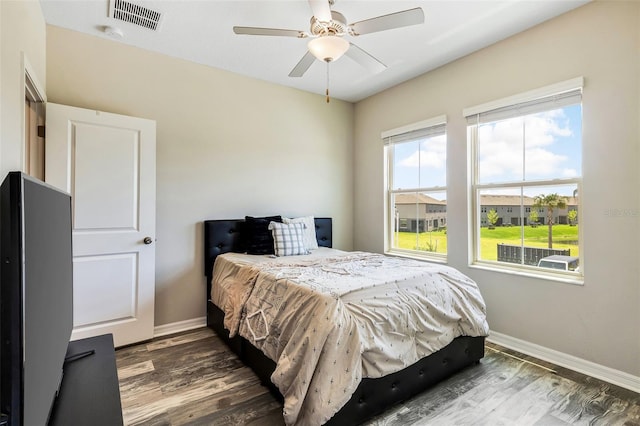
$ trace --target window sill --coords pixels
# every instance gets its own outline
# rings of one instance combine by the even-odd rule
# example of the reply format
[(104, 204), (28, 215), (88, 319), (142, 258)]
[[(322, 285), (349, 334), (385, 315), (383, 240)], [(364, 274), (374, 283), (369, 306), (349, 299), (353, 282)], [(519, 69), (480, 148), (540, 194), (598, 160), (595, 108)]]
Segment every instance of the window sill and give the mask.
[(414, 252), (408, 251), (392, 250), (388, 250), (383, 254), (390, 256), (406, 258), (423, 261), (427, 261), (435, 263), (447, 264), (447, 255), (422, 255)]
[(565, 273), (549, 273), (535, 269), (511, 267), (504, 267), (493, 263), (477, 262), (469, 265), (470, 268), (519, 276), (557, 282), (567, 284), (584, 286), (584, 276), (582, 275)]

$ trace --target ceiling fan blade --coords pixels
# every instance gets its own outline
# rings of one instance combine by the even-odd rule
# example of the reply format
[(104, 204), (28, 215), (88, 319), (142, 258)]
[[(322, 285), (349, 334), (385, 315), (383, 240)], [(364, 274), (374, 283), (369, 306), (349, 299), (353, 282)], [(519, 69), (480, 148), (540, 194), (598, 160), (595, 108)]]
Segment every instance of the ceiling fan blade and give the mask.
[(234, 26), (233, 30), (235, 34), (246, 35), (253, 35), (276, 36), (282, 36), (289, 37), (304, 38), (308, 36), (304, 31), (294, 30), (280, 29), (270, 28), (248, 27)]
[(302, 77), (316, 59), (311, 52), (307, 51), (307, 52), (289, 74), (289, 77)]
[(383, 71), (387, 68), (386, 65), (365, 51), (354, 44), (350, 42), (350, 47), (345, 54), (347, 56), (368, 70), (373, 73), (378, 73)]
[(349, 25), (352, 35), (359, 35), (382, 31), (402, 27), (424, 23), (424, 13), (421, 7), (411, 9), (361, 21)]
[(307, 0), (312, 10), (314, 16), (320, 21), (324, 22), (328, 22), (332, 20), (331, 12), (328, 0)]

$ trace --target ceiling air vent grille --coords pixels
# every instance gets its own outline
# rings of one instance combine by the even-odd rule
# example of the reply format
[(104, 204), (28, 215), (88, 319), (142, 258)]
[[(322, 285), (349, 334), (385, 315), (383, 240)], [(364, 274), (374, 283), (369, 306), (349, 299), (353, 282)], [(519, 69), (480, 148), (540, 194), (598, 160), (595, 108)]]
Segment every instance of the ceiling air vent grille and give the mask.
[(115, 19), (128, 22), (157, 32), (162, 15), (160, 12), (123, 0), (111, 0), (110, 5), (109, 16)]

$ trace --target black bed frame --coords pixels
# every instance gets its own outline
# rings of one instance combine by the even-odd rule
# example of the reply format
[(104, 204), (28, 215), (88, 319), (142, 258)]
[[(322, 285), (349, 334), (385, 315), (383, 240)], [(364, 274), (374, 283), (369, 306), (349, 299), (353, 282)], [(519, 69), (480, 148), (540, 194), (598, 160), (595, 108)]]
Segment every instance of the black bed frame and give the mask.
[[(355, 425), (383, 412), (388, 408), (419, 393), (468, 366), (477, 363), (484, 355), (484, 337), (460, 336), (444, 348), (400, 371), (380, 378), (364, 378), (347, 404), (330, 419), (327, 425)], [(229, 339), (229, 331), (223, 327), (224, 312), (216, 306), (210, 300), (213, 263), (218, 255), (228, 252), (245, 252), (244, 219), (232, 220), (208, 220), (204, 222), (204, 256), (205, 274), (207, 278), (207, 324), (240, 358), (245, 364), (253, 369), (263, 383), (282, 401), (282, 397), (276, 386), (271, 382), (270, 377), (276, 366), (274, 362), (243, 338), (237, 335)], [(319, 246), (332, 247), (332, 218), (315, 218), (316, 233)]]

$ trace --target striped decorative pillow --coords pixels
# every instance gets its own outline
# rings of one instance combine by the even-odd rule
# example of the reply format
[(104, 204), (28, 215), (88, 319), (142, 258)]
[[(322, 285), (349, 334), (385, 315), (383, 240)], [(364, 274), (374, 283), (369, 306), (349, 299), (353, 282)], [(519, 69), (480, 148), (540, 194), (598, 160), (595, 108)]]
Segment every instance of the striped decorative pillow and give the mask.
[(271, 221), (267, 229), (271, 230), (274, 242), (274, 249), (276, 256), (287, 256), (308, 254), (310, 252), (305, 248), (304, 239), (305, 224), (301, 223), (293, 223), (287, 224)]

